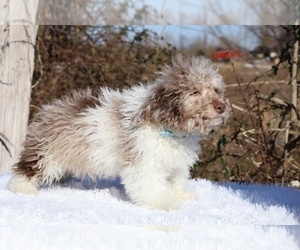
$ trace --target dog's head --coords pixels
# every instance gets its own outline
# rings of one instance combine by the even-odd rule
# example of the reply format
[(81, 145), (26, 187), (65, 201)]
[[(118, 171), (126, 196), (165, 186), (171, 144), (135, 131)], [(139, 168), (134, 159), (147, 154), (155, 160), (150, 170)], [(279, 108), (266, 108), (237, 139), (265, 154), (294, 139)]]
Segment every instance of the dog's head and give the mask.
[(141, 123), (148, 123), (164, 127), (175, 132), (182, 133), (195, 133), (203, 135), (208, 133), (212, 130), (220, 127), (228, 117), (231, 109), (229, 102), (224, 96), (225, 85), (222, 76), (218, 73), (218, 69), (210, 60), (203, 57), (196, 57), (184, 58), (179, 54), (172, 62), (172, 66), (168, 66), (158, 73), (158, 78), (151, 89), (151, 94), (142, 107), (137, 120)]

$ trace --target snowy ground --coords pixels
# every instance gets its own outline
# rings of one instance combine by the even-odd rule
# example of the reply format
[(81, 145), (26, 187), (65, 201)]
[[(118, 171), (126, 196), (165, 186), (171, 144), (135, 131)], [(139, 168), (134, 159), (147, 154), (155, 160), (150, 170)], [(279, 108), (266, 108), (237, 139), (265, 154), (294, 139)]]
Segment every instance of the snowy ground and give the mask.
[(123, 188), (118, 180), (101, 180), (95, 183), (89, 180), (82, 181), (72, 180), (64, 184), (64, 187), (59, 186), (43, 189), (38, 197), (11, 194), (5, 187), (10, 175), (1, 175), (0, 180), (0, 249), (119, 249), (266, 249), (300, 249), (300, 191), (289, 188), (253, 185), (240, 185), (232, 184), (218, 185), (205, 180), (196, 181), (192, 179), (189, 183), (191, 188), (197, 191), (200, 198), (196, 201), (190, 201), (183, 204), (182, 208), (176, 211), (154, 211), (135, 206), (128, 199)]

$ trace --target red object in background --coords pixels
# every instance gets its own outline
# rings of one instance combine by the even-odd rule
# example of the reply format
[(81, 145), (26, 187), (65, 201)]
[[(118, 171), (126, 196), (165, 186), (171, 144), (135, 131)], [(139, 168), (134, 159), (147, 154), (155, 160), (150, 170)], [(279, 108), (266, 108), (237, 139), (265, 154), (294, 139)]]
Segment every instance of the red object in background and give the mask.
[(242, 59), (243, 57), (243, 55), (239, 52), (235, 50), (217, 50), (219, 51), (214, 51), (211, 56), (212, 60), (219, 61), (227, 60), (232, 58), (235, 59)]

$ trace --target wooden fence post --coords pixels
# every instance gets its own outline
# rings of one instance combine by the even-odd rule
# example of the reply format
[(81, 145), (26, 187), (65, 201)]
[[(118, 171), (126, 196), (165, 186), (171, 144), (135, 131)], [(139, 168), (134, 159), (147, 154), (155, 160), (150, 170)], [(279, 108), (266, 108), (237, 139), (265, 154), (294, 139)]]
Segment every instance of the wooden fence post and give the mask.
[(32, 78), (34, 67), (34, 49), (38, 26), (35, 25), (35, 18), (38, 4), (38, 0), (26, 0), (22, 1), (16, 0), (9, 0), (0, 2), (0, 143), (0, 173), (4, 173), (9, 171), (11, 167), (16, 161), (23, 141), (25, 137), (28, 120)]

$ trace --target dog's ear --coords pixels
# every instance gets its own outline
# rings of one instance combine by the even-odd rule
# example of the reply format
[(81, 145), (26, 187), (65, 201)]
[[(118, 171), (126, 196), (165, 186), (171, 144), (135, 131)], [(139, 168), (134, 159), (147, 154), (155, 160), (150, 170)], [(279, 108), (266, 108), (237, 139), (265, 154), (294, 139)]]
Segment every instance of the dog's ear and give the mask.
[(137, 114), (134, 118), (133, 121), (135, 125), (140, 125), (148, 123), (149, 124), (169, 126), (171, 122), (174, 122), (179, 119), (180, 113), (180, 108), (179, 104), (180, 98), (180, 91), (176, 91), (172, 89), (165, 84), (161, 84), (156, 86), (152, 90), (152, 95), (145, 102), (141, 107)]
[(180, 102), (183, 91), (187, 89), (188, 87), (186, 83), (187, 81), (188, 75), (190, 72), (190, 63), (186, 60), (179, 53), (172, 61), (172, 66), (168, 66), (163, 69), (159, 74), (158, 72), (158, 77), (150, 91), (151, 93), (144, 103), (140, 108), (133, 119), (133, 124), (139, 126), (148, 123), (148, 124), (163, 125), (173, 127), (172, 123), (177, 123), (181, 118)]

